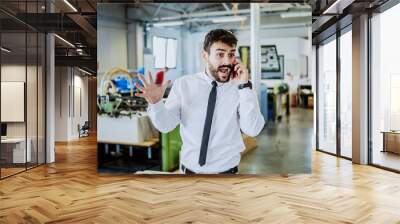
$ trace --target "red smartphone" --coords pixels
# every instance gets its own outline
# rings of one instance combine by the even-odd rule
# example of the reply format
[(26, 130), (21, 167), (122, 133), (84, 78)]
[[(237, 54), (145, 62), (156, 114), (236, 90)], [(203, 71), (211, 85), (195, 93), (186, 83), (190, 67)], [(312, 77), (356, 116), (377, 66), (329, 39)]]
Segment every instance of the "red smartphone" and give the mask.
[(155, 84), (160, 85), (162, 85), (164, 78), (164, 72), (165, 71), (161, 70), (156, 73), (156, 77)]

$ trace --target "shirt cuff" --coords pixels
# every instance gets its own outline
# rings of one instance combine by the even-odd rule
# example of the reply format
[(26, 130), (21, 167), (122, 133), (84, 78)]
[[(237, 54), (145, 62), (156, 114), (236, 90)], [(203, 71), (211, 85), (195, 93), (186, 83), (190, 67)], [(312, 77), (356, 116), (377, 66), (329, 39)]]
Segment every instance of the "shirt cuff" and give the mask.
[(154, 104), (149, 103), (148, 106), (148, 111), (154, 112), (158, 112), (164, 109), (162, 108), (165, 106), (162, 99), (160, 101)]

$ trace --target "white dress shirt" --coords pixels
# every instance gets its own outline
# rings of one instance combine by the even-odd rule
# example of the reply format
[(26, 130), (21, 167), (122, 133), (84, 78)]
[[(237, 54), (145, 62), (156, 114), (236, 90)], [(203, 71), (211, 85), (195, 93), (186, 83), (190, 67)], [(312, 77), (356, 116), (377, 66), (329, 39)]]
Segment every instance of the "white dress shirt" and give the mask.
[(247, 88), (239, 90), (237, 85), (231, 82), (225, 83), (218, 82), (216, 103), (211, 128), (207, 154), (206, 164), (202, 166), (199, 165), (199, 159), (200, 149), (205, 121), (209, 95), (212, 87), (212, 79), (204, 72), (191, 75), (186, 75), (175, 80), (165, 104), (162, 100), (154, 104), (149, 104), (148, 110), (148, 114), (154, 126), (160, 131), (164, 133), (171, 131), (180, 123), (180, 133), (183, 143), (180, 154), (180, 163), (189, 169), (197, 173), (217, 173), (222, 172), (239, 165), (241, 154), (245, 147), (240, 131), (250, 136), (257, 136), (263, 128), (265, 123), (259, 107), (256, 95), (251, 89)]

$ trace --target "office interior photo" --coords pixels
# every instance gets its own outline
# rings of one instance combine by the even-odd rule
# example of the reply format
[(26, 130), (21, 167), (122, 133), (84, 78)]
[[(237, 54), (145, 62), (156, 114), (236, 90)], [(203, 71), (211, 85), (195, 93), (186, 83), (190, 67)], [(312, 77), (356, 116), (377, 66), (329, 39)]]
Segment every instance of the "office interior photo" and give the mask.
[[(0, 5), (0, 96), (1, 100), (0, 191), (0, 223), (80, 223), (84, 222), (109, 223), (400, 223), (400, 193), (400, 104), (396, 96), (400, 94), (400, 71), (395, 54), (400, 51), (400, 33), (395, 28), (400, 18), (400, 4), (397, 0), (359, 1), (350, 0), (272, 1), (265, 3), (222, 2), (198, 3), (189, 2), (157, 3), (138, 1), (84, 0), (1, 0)], [(235, 34), (238, 40), (236, 57), (248, 67), (265, 125), (259, 136), (242, 136), (245, 147), (237, 175), (179, 175), (181, 140), (179, 128), (167, 133), (159, 132), (146, 115), (147, 103), (133, 96), (135, 75), (150, 72), (156, 76), (161, 73), (173, 82), (183, 76), (201, 71), (205, 65), (200, 56), (204, 35), (212, 28), (225, 28)]]
[[(131, 94), (137, 89), (128, 82), (130, 75), (133, 80), (139, 81), (137, 75), (150, 73), (157, 75), (163, 72), (166, 79), (171, 80), (172, 84), (180, 77), (201, 72), (206, 64), (201, 57), (202, 46), (205, 36), (210, 30), (221, 28), (231, 30), (238, 40), (236, 58), (245, 64), (248, 70), (252, 70), (251, 59), (255, 57), (251, 54), (252, 45), (250, 31), (250, 4), (194, 4), (164, 3), (162, 7), (155, 3), (127, 4), (99, 4), (97, 13), (98, 49), (98, 100), (99, 104), (97, 133), (99, 172), (121, 172), (154, 173), (158, 171), (165, 173), (175, 173), (179, 171), (180, 158), (179, 154), (182, 143), (179, 132), (179, 126), (168, 133), (160, 133), (152, 127), (150, 119), (146, 112), (147, 101)], [(239, 168), (240, 174), (310, 173), (311, 150), (313, 142), (313, 96), (315, 73), (311, 66), (311, 6), (306, 4), (281, 3), (283, 4), (260, 4), (260, 28), (255, 29), (260, 37), (258, 41), (261, 48), (261, 75), (252, 77), (252, 82), (259, 85), (260, 106), (266, 126), (258, 137), (242, 134), (245, 148), (241, 153), (242, 158)], [(173, 9), (183, 11), (191, 11), (188, 15), (177, 16)], [(171, 88), (168, 88), (164, 97), (166, 99)]]

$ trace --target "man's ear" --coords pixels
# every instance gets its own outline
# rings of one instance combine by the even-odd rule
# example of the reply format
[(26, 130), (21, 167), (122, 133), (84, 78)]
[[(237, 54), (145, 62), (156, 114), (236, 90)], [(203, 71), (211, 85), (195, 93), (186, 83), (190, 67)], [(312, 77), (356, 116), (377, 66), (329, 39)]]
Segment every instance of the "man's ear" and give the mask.
[(209, 55), (208, 54), (205, 50), (204, 52), (203, 50), (202, 55), (203, 60), (207, 62), (208, 60)]

